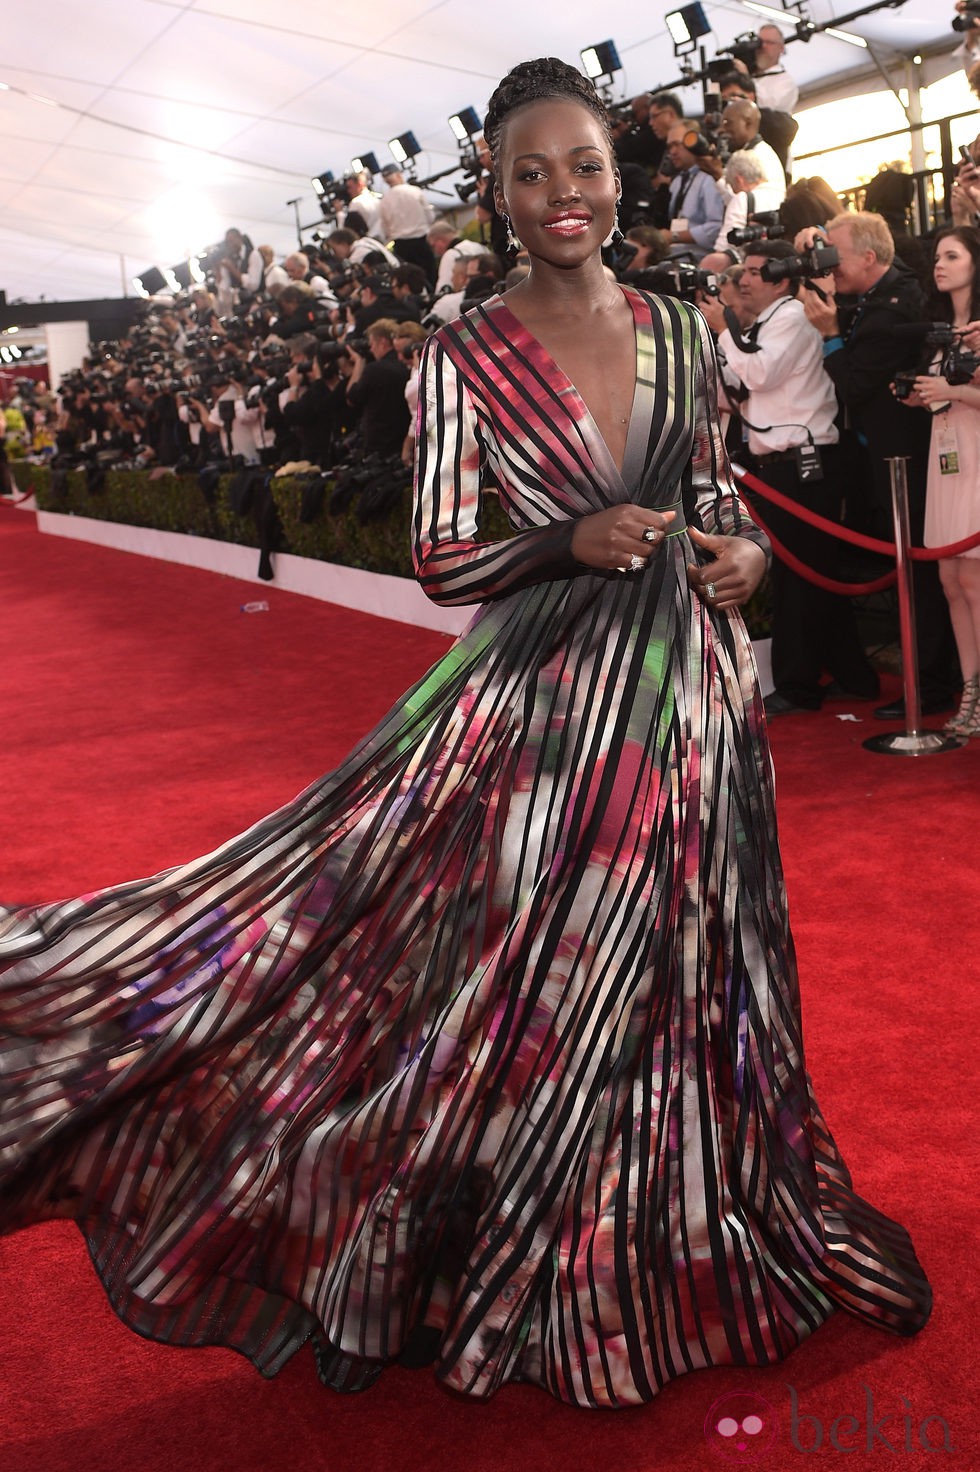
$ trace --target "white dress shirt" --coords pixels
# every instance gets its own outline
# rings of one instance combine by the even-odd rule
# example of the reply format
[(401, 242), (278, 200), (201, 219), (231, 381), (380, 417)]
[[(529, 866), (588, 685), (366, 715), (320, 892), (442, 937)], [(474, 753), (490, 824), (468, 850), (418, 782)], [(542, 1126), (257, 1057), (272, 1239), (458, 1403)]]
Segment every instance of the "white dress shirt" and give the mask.
[(391, 187), (380, 203), (380, 229), (384, 240), (419, 239), (425, 237), (433, 220), (433, 212), (418, 186), (403, 183)]
[(794, 297), (782, 297), (765, 309), (754, 325), (760, 350), (751, 354), (739, 348), (727, 329), (721, 333), (718, 344), (726, 383), (740, 382), (750, 393), (740, 407), (744, 421), (758, 428), (748, 430), (748, 447), (755, 455), (785, 451), (812, 441), (816, 444), (836, 444), (839, 438), (835, 420), (838, 406), (834, 384), (823, 368), (823, 341), (820, 332), (808, 321), (802, 303)]
[(461, 239), (448, 248), (439, 260), (435, 289), (436, 295), (451, 288), (454, 267), (458, 260), (471, 256), (485, 253), (488, 247), (478, 242), (466, 239)]
[(369, 190), (365, 189), (351, 200), (347, 207), (344, 217), (345, 223), (352, 212), (360, 215), (367, 225), (367, 235), (376, 236), (380, 229), (380, 219), (381, 197)]
[(776, 211), (785, 197), (785, 186), (779, 189), (763, 183), (753, 186), (750, 192), (734, 192), (723, 178), (717, 181), (717, 186), (723, 198), (727, 200), (723, 221), (713, 249), (720, 251), (736, 250), (728, 240), (728, 231), (742, 228), (748, 223), (750, 193), (752, 201), (752, 213)]
[(799, 94), (799, 87), (783, 67), (779, 66), (754, 77), (757, 103), (759, 107), (784, 112), (791, 114), (796, 110)]

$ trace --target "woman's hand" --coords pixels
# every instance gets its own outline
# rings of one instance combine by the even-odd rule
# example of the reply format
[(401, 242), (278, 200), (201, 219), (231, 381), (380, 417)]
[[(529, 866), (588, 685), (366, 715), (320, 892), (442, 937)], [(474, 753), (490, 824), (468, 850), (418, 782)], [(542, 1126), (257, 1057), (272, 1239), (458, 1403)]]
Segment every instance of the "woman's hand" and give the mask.
[(915, 378), (914, 391), (920, 404), (926, 407), (935, 404), (943, 404), (958, 396), (948, 383), (946, 379), (940, 376), (926, 375)]
[(688, 533), (696, 546), (711, 554), (712, 560), (700, 566), (688, 564), (688, 584), (711, 608), (721, 610), (738, 607), (749, 599), (761, 581), (766, 569), (766, 555), (759, 545), (743, 537), (704, 533), (691, 526)]
[(672, 511), (661, 513), (628, 502), (581, 518), (576, 522), (571, 545), (572, 556), (581, 564), (600, 570), (619, 571), (640, 571), (630, 563), (633, 558), (641, 559), (644, 565), (660, 548), (671, 523), (677, 515)]

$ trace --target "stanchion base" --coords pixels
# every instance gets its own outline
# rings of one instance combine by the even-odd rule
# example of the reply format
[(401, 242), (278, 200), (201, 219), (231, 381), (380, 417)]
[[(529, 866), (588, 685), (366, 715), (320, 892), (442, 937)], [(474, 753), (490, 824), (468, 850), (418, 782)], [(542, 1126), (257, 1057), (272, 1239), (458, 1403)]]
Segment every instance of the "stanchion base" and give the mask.
[(958, 749), (967, 744), (967, 738), (956, 736), (933, 730), (882, 733), (868, 738), (862, 744), (864, 748), (875, 752), (913, 757), (939, 753)]

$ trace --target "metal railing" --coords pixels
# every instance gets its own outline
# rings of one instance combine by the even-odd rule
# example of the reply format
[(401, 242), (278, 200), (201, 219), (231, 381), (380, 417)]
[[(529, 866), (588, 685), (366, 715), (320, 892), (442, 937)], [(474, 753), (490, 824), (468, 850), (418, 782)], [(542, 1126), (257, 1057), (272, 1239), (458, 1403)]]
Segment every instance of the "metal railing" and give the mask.
[[(938, 120), (919, 123), (801, 155), (793, 155), (794, 174), (806, 174), (800, 167), (806, 160), (823, 157), (858, 146), (897, 138), (906, 139), (914, 132), (938, 129), (940, 162), (935, 168), (916, 171), (911, 174), (914, 190), (910, 224), (914, 234), (925, 234), (940, 227), (951, 219), (950, 196), (957, 169), (952, 147), (951, 124), (966, 118), (975, 119), (980, 132), (980, 112), (960, 112)], [(867, 185), (862, 183), (840, 191), (840, 196), (847, 206), (856, 209), (862, 209)]]

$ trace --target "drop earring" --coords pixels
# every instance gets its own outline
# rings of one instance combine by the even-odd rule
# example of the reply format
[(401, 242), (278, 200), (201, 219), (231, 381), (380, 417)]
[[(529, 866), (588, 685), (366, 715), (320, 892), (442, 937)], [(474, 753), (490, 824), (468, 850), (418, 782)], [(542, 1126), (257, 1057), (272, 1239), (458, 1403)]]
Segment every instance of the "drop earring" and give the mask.
[(610, 239), (611, 246), (617, 247), (623, 243), (625, 237), (620, 227), (618, 211), (618, 203), (622, 196), (617, 196), (617, 204), (614, 213), (614, 221), (613, 228)]
[(521, 243), (513, 232), (510, 217), (504, 213), (501, 217), (506, 226), (506, 242), (508, 249), (517, 252), (521, 249)]

